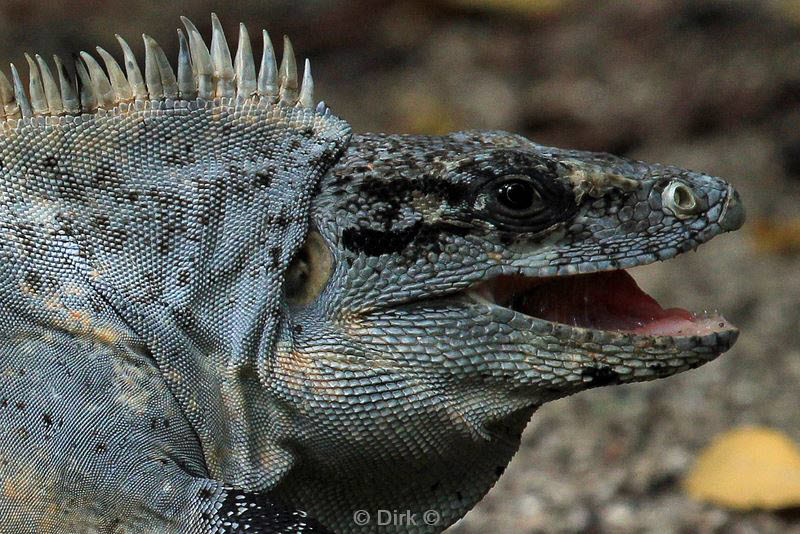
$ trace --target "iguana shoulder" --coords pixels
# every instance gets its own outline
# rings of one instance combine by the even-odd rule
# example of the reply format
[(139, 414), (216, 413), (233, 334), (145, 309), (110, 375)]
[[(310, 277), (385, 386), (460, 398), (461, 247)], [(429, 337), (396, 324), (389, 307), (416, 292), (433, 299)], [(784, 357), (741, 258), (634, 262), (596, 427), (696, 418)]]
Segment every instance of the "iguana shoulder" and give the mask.
[[(289, 41), (279, 70), (267, 36), (259, 77), (244, 28), (234, 66), (217, 17), (210, 52), (194, 26), (187, 20), (188, 41), (182, 37), (176, 76), (155, 40), (146, 36), (144, 74), (122, 38), (126, 74), (109, 53), (101, 51), (106, 71), (86, 52), (76, 61), (74, 79), (57, 58), (54, 75), (44, 60), (30, 60), (30, 85), (26, 92), (15, 67), (12, 71), (14, 88), (0, 75), (4, 119), (0, 125), (0, 232), (0, 334), (3, 340), (3, 369), (13, 369), (17, 380), (3, 382), (0, 396), (11, 405), (25, 405), (27, 410), (3, 411), (0, 455), (15, 458), (1, 466), (4, 489), (24, 502), (0, 499), (4, 526), (38, 524), (43, 529), (68, 525), (76, 530), (117, 523), (128, 529), (198, 531), (217, 501), (224, 506), (235, 490), (247, 497), (275, 483), (292, 462), (278, 449), (268, 470), (263, 465), (272, 445), (269, 404), (258, 388), (283, 325), (281, 292), (286, 270), (305, 238), (311, 198), (321, 177), (336, 160), (350, 138), (350, 126), (313, 102), (313, 83), (307, 62), (301, 88)], [(43, 516), (45, 509), (65, 514), (70, 500), (83, 493), (88, 497), (74, 507), (86, 524)], [(34, 473), (29, 490), (52, 478), (45, 496), (35, 499), (10, 487)], [(158, 474), (136, 465), (166, 458), (172, 469)], [(185, 493), (172, 501), (155, 491), (165, 483)], [(73, 482), (54, 474), (68, 461), (76, 462)], [(189, 494), (201, 487), (209, 502)], [(60, 426), (56, 440), (51, 427), (57, 414)], [(98, 498), (101, 488), (106, 493), (107, 509)], [(141, 470), (133, 480), (126, 469)], [(259, 506), (274, 505), (262, 496)], [(172, 511), (158, 510), (160, 501)]]

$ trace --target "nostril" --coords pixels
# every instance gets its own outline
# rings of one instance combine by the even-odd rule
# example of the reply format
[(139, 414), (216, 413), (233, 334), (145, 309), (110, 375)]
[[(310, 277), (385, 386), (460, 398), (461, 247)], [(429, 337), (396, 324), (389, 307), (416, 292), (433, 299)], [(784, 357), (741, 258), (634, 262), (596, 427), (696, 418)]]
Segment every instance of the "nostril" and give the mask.
[(679, 217), (685, 217), (694, 214), (698, 212), (699, 204), (698, 200), (693, 191), (687, 184), (677, 180), (671, 182), (664, 190), (662, 194), (662, 207)]

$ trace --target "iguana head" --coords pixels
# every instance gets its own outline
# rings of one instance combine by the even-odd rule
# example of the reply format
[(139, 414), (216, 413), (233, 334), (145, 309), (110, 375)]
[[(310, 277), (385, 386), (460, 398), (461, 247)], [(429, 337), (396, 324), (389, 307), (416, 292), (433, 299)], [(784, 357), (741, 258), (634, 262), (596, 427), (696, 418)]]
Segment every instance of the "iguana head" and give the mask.
[[(493, 484), (517, 448), (520, 434), (532, 412), (542, 403), (589, 388), (665, 377), (710, 361), (733, 345), (738, 331), (721, 316), (664, 308), (640, 289), (625, 269), (671, 258), (743, 223), (744, 213), (735, 190), (721, 179), (677, 168), (647, 164), (605, 154), (553, 149), (505, 132), (459, 132), (444, 137), (356, 135), (338, 164), (326, 174), (312, 208), (312, 229), (307, 244), (290, 271), (287, 289), (294, 332), (290, 352), (279, 353), (278, 364), (288, 373), (302, 359), (304, 405), (300, 409), (314, 438), (306, 451), (314, 467), (342, 487), (331, 508), (351, 512), (350, 503), (361, 502), (363, 507), (422, 510), (435, 507), (446, 524), (461, 516)], [(326, 509), (320, 516), (336, 528), (348, 524)], [(292, 499), (302, 501), (300, 494), (286, 488)]]

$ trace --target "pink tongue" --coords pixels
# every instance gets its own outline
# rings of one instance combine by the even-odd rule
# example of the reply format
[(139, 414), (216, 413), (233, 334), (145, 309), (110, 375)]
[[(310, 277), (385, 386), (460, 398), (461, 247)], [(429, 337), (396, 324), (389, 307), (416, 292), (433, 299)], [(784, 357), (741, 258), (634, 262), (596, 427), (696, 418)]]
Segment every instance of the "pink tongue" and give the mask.
[(629, 331), (650, 335), (669, 334), (690, 328), (693, 316), (687, 311), (679, 308), (663, 309), (657, 301), (642, 291), (631, 276), (624, 271), (611, 271), (553, 279), (538, 286), (524, 298), (524, 312), (549, 321), (576, 326), (605, 330)]

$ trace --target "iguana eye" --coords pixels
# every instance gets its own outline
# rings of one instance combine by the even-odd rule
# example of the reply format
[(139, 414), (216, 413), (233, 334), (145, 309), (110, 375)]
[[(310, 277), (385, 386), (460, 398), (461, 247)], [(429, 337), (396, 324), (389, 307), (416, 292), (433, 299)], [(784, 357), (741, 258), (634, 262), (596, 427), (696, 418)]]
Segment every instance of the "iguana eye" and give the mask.
[(566, 220), (574, 214), (576, 207), (572, 193), (560, 182), (546, 175), (532, 171), (531, 174), (502, 174), (485, 182), (476, 198), (477, 215), (495, 225), (499, 230), (507, 232), (537, 232), (545, 229), (556, 223)]
[(534, 225), (538, 226), (542, 219), (547, 217), (547, 206), (540, 191), (540, 187), (531, 176), (520, 174), (502, 175), (488, 183), (485, 190), (488, 194), (486, 206), (488, 217), (500, 226), (508, 227), (508, 229), (522, 229)]
[(516, 233), (536, 234), (572, 218), (577, 211), (578, 205), (570, 182), (562, 176), (562, 170), (553, 158), (521, 151), (500, 149), (463, 159), (448, 169), (456, 183), (469, 183), (470, 210), (464, 214), (471, 219), (480, 219), (491, 224), (497, 230), (505, 234)]
[(540, 195), (527, 177), (511, 175), (506, 177), (497, 185), (496, 196), (498, 202), (504, 207), (511, 211), (523, 213), (537, 207), (536, 204), (540, 204), (542, 200)]

